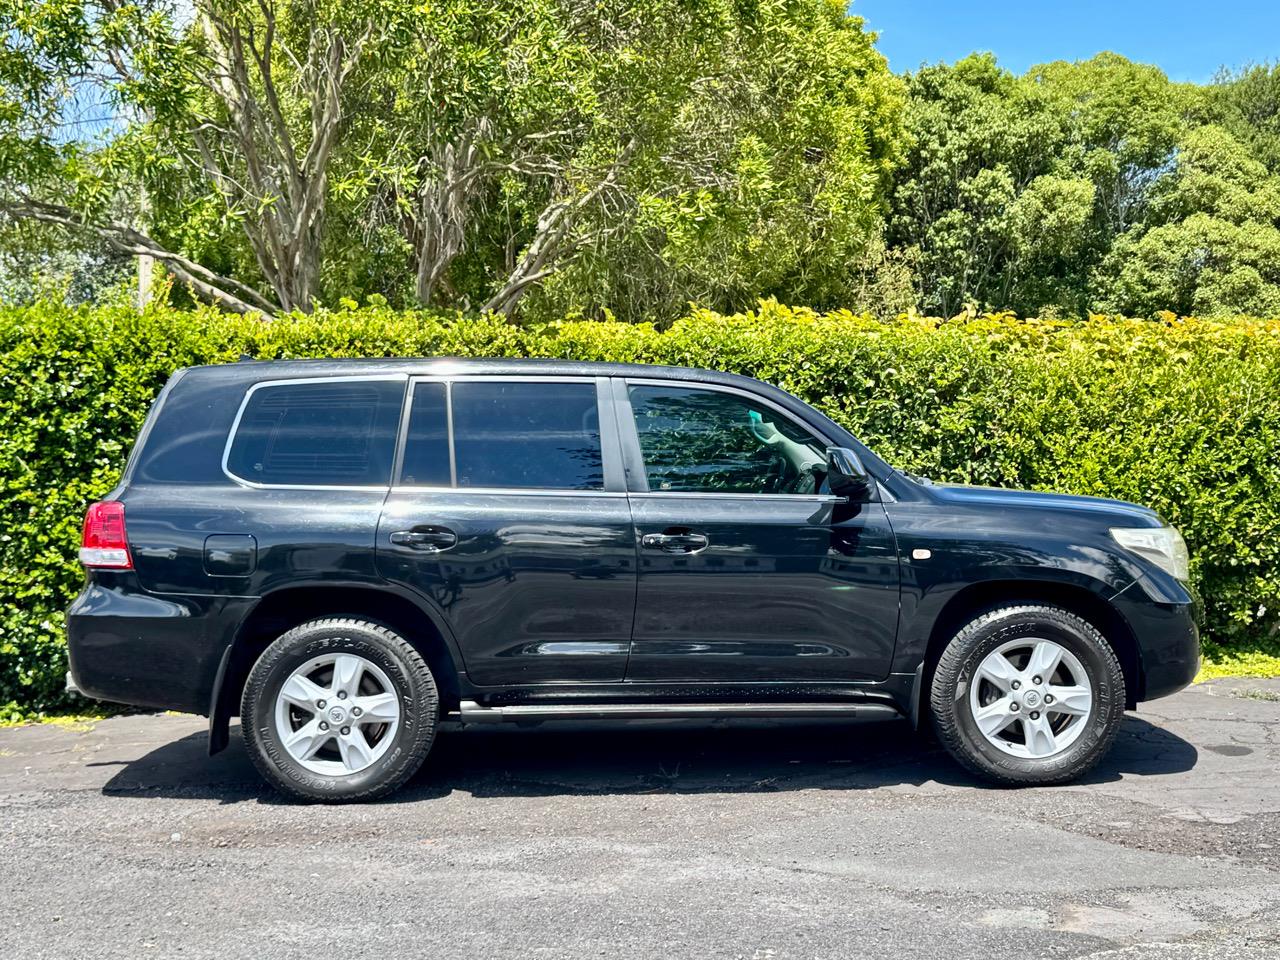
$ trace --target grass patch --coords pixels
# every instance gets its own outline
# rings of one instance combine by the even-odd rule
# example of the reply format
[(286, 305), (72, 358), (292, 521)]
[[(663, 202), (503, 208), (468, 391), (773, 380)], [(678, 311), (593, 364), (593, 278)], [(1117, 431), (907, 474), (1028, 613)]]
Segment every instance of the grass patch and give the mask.
[(1207, 639), (1203, 644), (1203, 657), (1202, 668), (1196, 679), (1200, 681), (1224, 677), (1245, 677), (1268, 678), (1280, 677), (1280, 641), (1270, 641), (1227, 648)]
[(23, 711), (14, 704), (0, 706), (0, 728), (20, 726), (37, 723), (64, 726), (81, 731), (91, 730), (94, 723), (112, 717), (137, 712), (135, 709), (122, 705), (116, 705), (86, 701), (84, 706), (77, 711), (64, 713), (36, 711)]

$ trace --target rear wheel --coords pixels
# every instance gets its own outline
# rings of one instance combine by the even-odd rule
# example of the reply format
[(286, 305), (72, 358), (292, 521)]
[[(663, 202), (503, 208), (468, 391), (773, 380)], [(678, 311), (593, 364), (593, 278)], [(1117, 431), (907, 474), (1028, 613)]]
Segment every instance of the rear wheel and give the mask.
[(1123, 716), (1125, 699), (1124, 676), (1113, 649), (1095, 627), (1071, 612), (1049, 605), (1019, 605), (997, 608), (978, 617), (961, 629), (946, 647), (935, 670), (931, 693), (931, 705), (938, 737), (951, 754), (967, 768), (989, 780), (1004, 785), (1057, 784), (1077, 778), (1099, 762), (1113, 742)]
[(248, 753), (259, 771), (276, 789), (299, 799), (339, 802), (373, 799), (395, 790), (419, 768), (433, 743), (439, 706), (436, 684), (420, 654), (402, 637), (380, 624), (351, 619), (326, 619), (308, 622), (285, 633), (266, 649), (251, 671), (244, 692), (241, 717)]

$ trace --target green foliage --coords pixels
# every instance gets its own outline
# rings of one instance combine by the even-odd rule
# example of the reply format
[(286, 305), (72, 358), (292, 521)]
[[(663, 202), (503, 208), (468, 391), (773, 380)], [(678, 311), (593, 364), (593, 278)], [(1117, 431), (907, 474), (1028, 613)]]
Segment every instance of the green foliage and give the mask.
[(1063, 119), (1055, 114), (1043, 92), (999, 68), (991, 55), (973, 55), (953, 65), (929, 65), (910, 77), (907, 123), (912, 145), (895, 185), (889, 224), (890, 243), (918, 251), (917, 286), (923, 308), (951, 314), (970, 301), (983, 304), (1009, 302), (1018, 273), (1018, 251), (1034, 246), (1034, 232), (1019, 240), (1026, 219), (1013, 212), (1019, 197), (1036, 178), (1049, 173), (1064, 141)]
[(136, 264), (132, 259), (59, 229), (26, 224), (0, 225), (0, 302), (25, 303), (64, 298), (70, 303), (101, 302), (122, 294), (136, 297)]
[(568, 317), (671, 321), (694, 305), (733, 312), (764, 298), (890, 313), (909, 308), (948, 316), (969, 307), (1044, 316), (1275, 313), (1280, 302), (1280, 68), (1252, 65), (1203, 85), (1173, 83), (1159, 68), (1105, 52), (1084, 61), (1044, 63), (1017, 77), (985, 53), (895, 77), (876, 48), (876, 34), (840, 0), (437, 0), (342, 4), (327, 0), (193, 0), (18, 0), (0, 6), (0, 296), (30, 302), (57, 285), (31, 272), (56, 273), (73, 298), (93, 300), (117, 278), (119, 259), (145, 252), (165, 264), (175, 300), (217, 302), (229, 309), (291, 312), (376, 295), (397, 307), (501, 313), (531, 321)]
[(955, 64), (925, 67), (910, 78), (907, 123), (914, 142), (897, 180), (889, 225), (891, 243), (919, 250), (918, 288), (921, 308), (951, 314), (969, 303), (1030, 313), (1048, 310), (1079, 314), (1096, 302), (1090, 274), (1118, 236), (1142, 223), (1150, 191), (1164, 173), (1187, 126), (1190, 89), (1170, 83), (1160, 70), (1109, 53), (1084, 61), (1047, 63), (1020, 77), (1000, 68), (991, 55), (973, 55)]
[(513, 293), (525, 318), (613, 315), (625, 320), (679, 316), (691, 299), (714, 308), (782, 291), (807, 301), (835, 302), (849, 293), (847, 265), (863, 256), (878, 237), (883, 193), (900, 148), (901, 80), (891, 75), (860, 22), (831, 0), (804, 0), (746, 5), (720, 0), (608, 0), (588, 8), (557, 0), (446, 0), (424, 10), (410, 5), (392, 57), (369, 83), (369, 106), (355, 114), (338, 167), (340, 196), (330, 207), (378, 252), (374, 257), (344, 235), (329, 257), (330, 290), (358, 297), (377, 291), (398, 304), (514, 310)]
[(328, 356), (537, 356), (692, 365), (747, 373), (789, 389), (843, 423), (893, 464), (940, 480), (1025, 487), (1116, 497), (1152, 505), (1183, 530), (1193, 551), (1193, 573), (1207, 601), (1210, 637), (1219, 653), (1274, 649), (1280, 620), (1280, 462), (1280, 321), (1156, 321), (1096, 318), (1073, 323), (969, 315), (948, 322), (909, 316), (888, 323), (844, 312), (822, 314), (765, 303), (757, 313), (727, 317), (701, 310), (665, 329), (648, 324), (569, 322), (516, 326), (494, 317), (477, 319), (354, 308), (265, 323), (255, 319), (158, 307), (142, 315), (123, 308), (0, 308), (0, 697), (32, 712), (60, 707), (63, 665), (62, 611), (82, 580), (74, 555), (83, 508), (112, 488), (150, 402), (175, 367), (232, 361), (242, 353), (261, 358)]
[(1252, 156), (1261, 161), (1274, 173), (1280, 173), (1280, 64), (1255, 64), (1233, 72), (1224, 72), (1206, 91), (1204, 114), (1207, 121), (1225, 127), (1234, 137), (1247, 145)]
[(1160, 70), (1106, 52), (1086, 61), (1044, 64), (1019, 77), (1001, 69), (990, 55), (974, 55), (951, 65), (927, 66), (910, 78), (907, 123), (914, 142), (897, 177), (889, 223), (890, 246), (914, 252), (919, 307), (950, 314), (966, 306), (1079, 316), (1091, 309), (1151, 318), (1162, 311), (1203, 316), (1280, 312), (1280, 145), (1275, 67), (1255, 67), (1206, 87), (1171, 83)]
[(1095, 277), (1099, 304), (1107, 309), (1150, 315), (1159, 310), (1208, 316), (1247, 313), (1274, 315), (1280, 312), (1280, 180), (1224, 129), (1205, 125), (1185, 136), (1173, 168), (1152, 187), (1146, 220), (1119, 238)]
[[(378, 294), (399, 305), (559, 316), (677, 317), (691, 300), (722, 307), (781, 293), (821, 305), (844, 301), (857, 281), (856, 267), (878, 242), (888, 181), (901, 150), (902, 83), (874, 47), (874, 37), (836, 0), (600, 0), (455, 0), (334, 4), (325, 0), (199, 0), (187, 6), (167, 0), (28, 0), (0, 12), (0, 218), (60, 225), (126, 252), (152, 254), (194, 295), (240, 310), (308, 311), (315, 303)], [(75, 122), (87, 102), (113, 120), (92, 137)]]
[(1033, 315), (1273, 314), (1280, 305), (1280, 68), (1253, 64), (1203, 85), (1172, 83), (1160, 69), (1105, 52), (1085, 61), (1044, 63), (1017, 77), (985, 53), (895, 77), (876, 48), (876, 37), (842, 0), (437, 0), (342, 4), (327, 0), (193, 0), (16, 0), (0, 6), (0, 297), (31, 302), (62, 282), (73, 298), (94, 300), (118, 278), (121, 258), (145, 252), (165, 263), (176, 300), (218, 302), (229, 309), (297, 311), (377, 294), (395, 306), (502, 313), (533, 321), (565, 317), (673, 320), (694, 305), (730, 312), (766, 298), (892, 313), (905, 308), (949, 316), (970, 306)]

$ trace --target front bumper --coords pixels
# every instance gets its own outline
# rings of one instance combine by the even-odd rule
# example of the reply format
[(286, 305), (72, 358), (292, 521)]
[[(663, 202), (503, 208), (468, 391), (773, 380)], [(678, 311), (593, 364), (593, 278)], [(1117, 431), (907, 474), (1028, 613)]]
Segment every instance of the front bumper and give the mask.
[(1136, 699), (1141, 702), (1157, 699), (1175, 693), (1192, 683), (1200, 668), (1200, 625), (1202, 618), (1202, 608), (1198, 598), (1188, 590), (1180, 590), (1177, 596), (1170, 595), (1166, 584), (1156, 588), (1145, 583), (1145, 578), (1139, 580), (1113, 599), (1113, 603), (1131, 627), (1138, 646), (1140, 675)]

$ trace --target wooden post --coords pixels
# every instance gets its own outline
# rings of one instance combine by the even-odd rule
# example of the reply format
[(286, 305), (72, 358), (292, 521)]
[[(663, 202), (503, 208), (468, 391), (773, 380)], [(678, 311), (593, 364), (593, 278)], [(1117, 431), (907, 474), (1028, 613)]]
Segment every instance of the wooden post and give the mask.
[(150, 301), (152, 293), (154, 259), (148, 255), (140, 255), (137, 259), (137, 281), (138, 285), (137, 298), (137, 307), (139, 311), (143, 311)]

